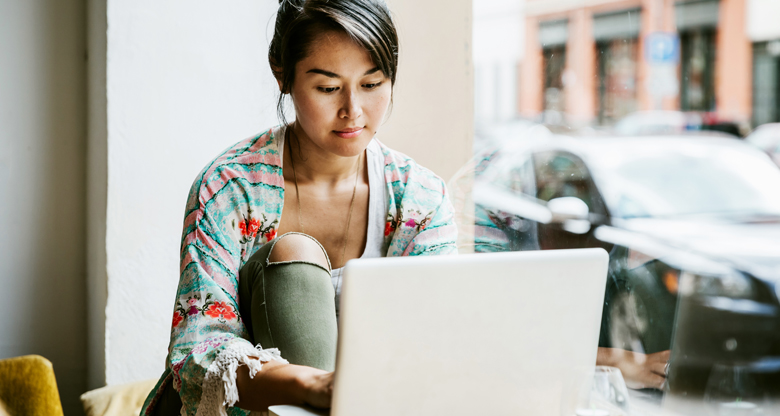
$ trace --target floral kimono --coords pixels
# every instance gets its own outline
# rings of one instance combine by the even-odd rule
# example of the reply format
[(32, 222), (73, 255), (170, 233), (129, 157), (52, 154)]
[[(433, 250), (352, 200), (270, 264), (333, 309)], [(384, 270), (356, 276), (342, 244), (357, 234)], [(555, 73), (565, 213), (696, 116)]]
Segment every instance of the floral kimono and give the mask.
[[(284, 352), (252, 345), (238, 309), (238, 271), (253, 253), (275, 237), (283, 207), (284, 185), (280, 148), (284, 130), (277, 128), (238, 143), (231, 147), (207, 166), (196, 179), (189, 194), (185, 215), (181, 249), (180, 279), (173, 313), (171, 338), (165, 372), (145, 403), (142, 414), (149, 415), (167, 383), (172, 383), (184, 403), (182, 414), (193, 415), (243, 415), (249, 412), (231, 406), (237, 402), (236, 367), (247, 364), (252, 375), (262, 367), (262, 361), (275, 360), (284, 362)], [(453, 211), (442, 180), (406, 156), (380, 144), (384, 158), (384, 175), (389, 196), (382, 252), (387, 256), (437, 255), (456, 253), (457, 230), (453, 218)]]

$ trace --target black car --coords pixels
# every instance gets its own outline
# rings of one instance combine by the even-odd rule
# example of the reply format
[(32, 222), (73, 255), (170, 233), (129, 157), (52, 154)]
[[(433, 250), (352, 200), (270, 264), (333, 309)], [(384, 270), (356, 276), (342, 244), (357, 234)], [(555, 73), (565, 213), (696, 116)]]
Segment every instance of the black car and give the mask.
[(646, 137), (568, 137), (547, 135), (534, 140), (508, 142), (480, 155), (474, 163), (475, 251), (555, 249), (602, 247), (610, 253), (611, 260), (604, 309), (600, 346), (626, 349), (647, 354), (672, 349), (672, 364), (676, 370), (668, 380), (673, 390), (702, 393), (713, 365), (725, 363), (769, 363), (770, 383), (776, 383), (780, 368), (780, 218), (780, 171), (764, 153), (742, 142), (727, 138), (678, 136)]

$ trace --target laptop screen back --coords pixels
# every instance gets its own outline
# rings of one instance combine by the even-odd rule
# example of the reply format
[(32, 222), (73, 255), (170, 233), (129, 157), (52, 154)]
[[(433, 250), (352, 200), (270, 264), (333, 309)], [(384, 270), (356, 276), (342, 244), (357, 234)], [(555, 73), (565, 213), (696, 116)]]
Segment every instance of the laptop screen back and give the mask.
[(578, 372), (595, 364), (609, 255), (602, 249), (585, 249), (432, 257), (371, 259), (350, 261), (345, 272), (339, 328), (339, 342), (332, 416), (373, 415), (471, 415), (489, 412), (493, 414), (559, 414), (561, 405), (567, 406), (563, 391)]

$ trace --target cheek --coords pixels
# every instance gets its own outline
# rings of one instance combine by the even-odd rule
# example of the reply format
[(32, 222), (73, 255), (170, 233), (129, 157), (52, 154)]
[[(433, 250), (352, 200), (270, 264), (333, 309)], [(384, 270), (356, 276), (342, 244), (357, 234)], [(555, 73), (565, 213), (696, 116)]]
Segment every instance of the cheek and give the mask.
[(391, 95), (391, 91), (388, 91), (381, 94), (377, 94), (377, 97), (370, 102), (369, 107), (369, 111), (371, 112), (372, 118), (376, 118), (383, 119), (385, 114), (389, 107)]
[(302, 121), (305, 120), (310, 120), (315, 122), (326, 118), (326, 113), (328, 112), (329, 104), (327, 100), (319, 99), (310, 95), (303, 94), (293, 98), (296, 114), (296, 118)]

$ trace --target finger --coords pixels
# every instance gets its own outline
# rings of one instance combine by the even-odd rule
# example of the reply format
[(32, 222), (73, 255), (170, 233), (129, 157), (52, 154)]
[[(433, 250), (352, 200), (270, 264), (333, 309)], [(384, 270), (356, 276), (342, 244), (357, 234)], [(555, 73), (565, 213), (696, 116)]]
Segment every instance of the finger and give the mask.
[(666, 377), (667, 362), (656, 362), (646, 366), (647, 369), (651, 372), (657, 375), (659, 375), (663, 377)]

